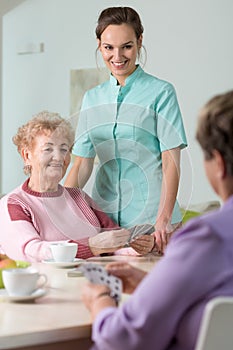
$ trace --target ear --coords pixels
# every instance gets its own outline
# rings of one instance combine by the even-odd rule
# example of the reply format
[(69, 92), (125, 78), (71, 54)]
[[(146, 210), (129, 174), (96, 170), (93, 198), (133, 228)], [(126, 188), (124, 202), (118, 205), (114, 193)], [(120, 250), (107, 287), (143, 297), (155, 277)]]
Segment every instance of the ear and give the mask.
[(97, 48), (101, 53), (101, 43), (100, 39), (97, 39)]
[(224, 179), (226, 177), (226, 173), (227, 174), (225, 161), (220, 152), (216, 150), (213, 151), (213, 156), (215, 163), (216, 172), (216, 176), (220, 179)]
[(21, 151), (21, 155), (23, 159), (25, 164), (28, 163), (30, 163), (30, 155), (28, 150), (26, 149), (22, 149)]
[(139, 50), (142, 46), (143, 35), (141, 34), (137, 41), (138, 46)]

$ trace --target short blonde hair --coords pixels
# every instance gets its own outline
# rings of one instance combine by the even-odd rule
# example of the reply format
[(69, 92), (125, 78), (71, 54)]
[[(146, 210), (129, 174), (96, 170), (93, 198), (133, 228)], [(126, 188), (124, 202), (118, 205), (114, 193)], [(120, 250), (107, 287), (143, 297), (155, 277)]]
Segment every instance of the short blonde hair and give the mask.
[(75, 132), (70, 122), (67, 120), (61, 117), (58, 113), (54, 113), (46, 111), (42, 111), (34, 116), (32, 119), (18, 129), (17, 134), (12, 138), (13, 142), (17, 147), (19, 153), (21, 154), (22, 149), (32, 149), (33, 145), (33, 142), (37, 136), (43, 133), (50, 132), (55, 132), (62, 135), (67, 138), (71, 151), (75, 138)]

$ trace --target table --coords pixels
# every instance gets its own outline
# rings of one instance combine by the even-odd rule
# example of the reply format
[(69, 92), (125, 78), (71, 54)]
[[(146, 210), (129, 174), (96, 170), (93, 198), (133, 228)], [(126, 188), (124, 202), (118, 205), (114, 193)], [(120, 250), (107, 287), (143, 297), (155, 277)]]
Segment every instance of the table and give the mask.
[[(63, 268), (58, 268), (46, 263), (33, 263), (32, 266), (36, 267), (41, 273), (45, 273), (49, 279), (46, 288), (48, 292), (44, 297), (37, 299), (33, 302), (16, 303), (4, 301), (0, 301), (0, 349), (49, 350), (72, 349), (90, 349), (91, 343), (91, 322), (89, 312), (80, 299), (82, 284), (86, 283), (86, 278), (82, 277), (68, 277), (67, 273), (71, 269)], [(88, 261), (96, 262), (104, 265), (110, 261), (121, 260), (126, 260), (133, 265), (137, 266), (147, 271), (151, 269), (159, 258), (151, 255), (144, 257), (118, 256), (95, 258), (88, 259)]]

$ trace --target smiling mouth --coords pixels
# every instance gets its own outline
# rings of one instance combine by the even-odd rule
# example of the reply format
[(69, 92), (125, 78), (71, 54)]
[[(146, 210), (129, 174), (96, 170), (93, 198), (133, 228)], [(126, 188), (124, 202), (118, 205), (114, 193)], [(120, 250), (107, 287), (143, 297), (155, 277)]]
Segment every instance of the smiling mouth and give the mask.
[(62, 168), (62, 164), (49, 164), (50, 167), (61, 168)]
[(128, 61), (129, 60), (124, 60), (126, 61), (116, 62), (111, 61), (111, 63), (115, 68), (120, 69), (118, 68), (123, 68), (126, 64)]

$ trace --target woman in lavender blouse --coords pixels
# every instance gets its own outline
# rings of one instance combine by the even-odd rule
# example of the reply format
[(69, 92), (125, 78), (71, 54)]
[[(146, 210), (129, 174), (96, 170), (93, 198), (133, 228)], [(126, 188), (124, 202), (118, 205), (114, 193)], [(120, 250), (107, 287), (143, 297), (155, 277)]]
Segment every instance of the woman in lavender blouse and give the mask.
[(194, 349), (204, 308), (209, 300), (218, 296), (233, 296), (233, 195), (233, 91), (212, 98), (201, 111), (196, 135), (204, 154), (204, 165), (207, 177), (213, 189), (219, 196), (223, 202), (221, 209), (191, 220), (181, 229), (175, 233), (166, 249), (165, 254), (151, 272), (147, 274), (126, 263), (112, 263), (107, 266), (109, 271), (123, 280), (124, 292), (133, 294), (130, 298), (118, 308), (117, 307), (106, 286), (87, 284), (83, 291), (83, 300), (90, 311), (94, 322), (92, 338), (95, 343), (94, 348), (104, 350), (132, 349), (163, 350), (189, 350)]

